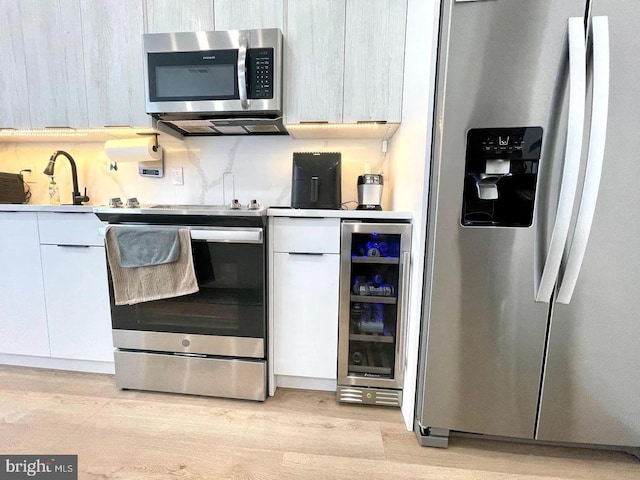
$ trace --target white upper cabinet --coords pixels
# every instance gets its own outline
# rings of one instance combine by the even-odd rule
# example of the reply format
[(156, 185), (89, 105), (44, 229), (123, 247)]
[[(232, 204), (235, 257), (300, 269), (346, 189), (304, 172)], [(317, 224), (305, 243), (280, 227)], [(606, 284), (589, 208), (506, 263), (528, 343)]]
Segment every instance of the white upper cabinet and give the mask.
[(18, 0), (0, 0), (0, 90), (2, 94), (2, 105), (0, 109), (0, 128), (29, 128), (31, 124), (29, 111), (25, 51), (25, 44), (23, 36), (23, 25), (19, 5), (22, 3)]
[(279, 28), (283, 31), (284, 19), (284, 0), (214, 0), (215, 17), (215, 30), (257, 29), (264, 28)]
[[(285, 103), (284, 122), (289, 125), (307, 122), (322, 122), (352, 124), (359, 122), (379, 121), (397, 124), (401, 119), (407, 1), (401, 0), (288, 0), (286, 12), (285, 53)], [(326, 130), (327, 134), (344, 137), (388, 137), (398, 126), (381, 126), (367, 131), (360, 129)], [(306, 131), (295, 129), (295, 138), (318, 137), (318, 130)]]
[[(3, 104), (0, 110), (0, 128), (40, 128), (48, 126), (93, 127), (116, 126), (149, 127), (152, 119), (145, 111), (142, 33), (162, 32), (280, 28), (284, 35), (284, 124), (312, 122), (350, 124), (361, 121), (385, 121), (397, 127), (401, 114), (407, 0), (120, 0), (112, 2), (94, 0), (0, 0), (0, 88), (3, 93)], [(338, 136), (355, 136), (345, 130)]]
[(57, 126), (70, 126), (84, 128), (88, 127), (88, 117), (84, 62), (82, 48), (82, 30), (79, 4), (79, 0), (50, 0), (46, 2), (39, 0), (21, 0), (20, 3), (26, 63), (29, 109), (32, 128), (39, 128)]
[(286, 27), (284, 42), (285, 53), (284, 96), (285, 123), (290, 124), (304, 122), (327, 122), (338, 123), (342, 122), (345, 24), (346, 0), (288, 0)]
[(144, 31), (143, 5), (141, 0), (120, 0), (116, 2), (107, 2), (95, 0), (81, 0), (81, 16), (87, 91), (87, 99), (89, 107), (89, 125), (93, 127), (116, 126), (148, 127), (151, 123), (150, 117), (145, 113), (142, 35)]
[(213, 4), (214, 0), (146, 0), (147, 8), (147, 33), (183, 32), (202, 31), (210, 31), (214, 30), (214, 15)]
[(406, 2), (397, 0), (347, 0), (344, 69), (344, 99), (343, 122), (348, 123), (360, 121), (383, 121), (399, 123), (401, 119), (403, 81), (405, 31), (406, 19)]

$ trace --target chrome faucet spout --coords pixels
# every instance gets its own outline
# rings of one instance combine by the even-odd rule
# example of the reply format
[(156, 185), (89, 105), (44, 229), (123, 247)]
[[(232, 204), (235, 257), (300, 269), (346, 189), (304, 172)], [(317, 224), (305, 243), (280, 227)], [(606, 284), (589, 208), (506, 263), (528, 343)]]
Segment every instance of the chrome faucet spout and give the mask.
[(77, 170), (75, 162), (71, 155), (64, 151), (58, 150), (53, 153), (49, 160), (48, 164), (43, 173), (49, 176), (53, 176), (54, 172), (55, 164), (57, 157), (61, 155), (65, 157), (69, 160), (71, 166), (72, 182), (73, 186), (72, 199), (73, 205), (82, 205), (82, 203), (89, 201), (89, 197), (86, 194), (86, 187), (84, 195), (80, 195), (77, 176)]

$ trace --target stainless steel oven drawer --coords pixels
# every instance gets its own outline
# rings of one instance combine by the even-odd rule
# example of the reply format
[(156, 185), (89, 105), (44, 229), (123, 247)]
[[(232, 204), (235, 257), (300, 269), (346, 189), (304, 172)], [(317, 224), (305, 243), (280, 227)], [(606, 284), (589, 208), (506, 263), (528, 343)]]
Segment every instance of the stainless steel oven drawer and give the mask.
[(116, 384), (119, 388), (159, 391), (262, 401), (266, 400), (266, 362), (166, 354), (124, 351), (117, 350), (115, 354)]

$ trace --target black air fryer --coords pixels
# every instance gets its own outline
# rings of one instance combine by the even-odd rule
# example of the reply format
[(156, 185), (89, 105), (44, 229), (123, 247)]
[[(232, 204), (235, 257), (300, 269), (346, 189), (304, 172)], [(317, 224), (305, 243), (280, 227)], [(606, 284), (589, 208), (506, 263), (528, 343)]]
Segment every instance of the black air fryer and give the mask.
[(293, 152), (292, 195), (291, 208), (322, 209), (341, 209), (341, 152)]
[(0, 172), (0, 204), (21, 204), (26, 203), (27, 199), (24, 188), (24, 182), (21, 174), (16, 174)]

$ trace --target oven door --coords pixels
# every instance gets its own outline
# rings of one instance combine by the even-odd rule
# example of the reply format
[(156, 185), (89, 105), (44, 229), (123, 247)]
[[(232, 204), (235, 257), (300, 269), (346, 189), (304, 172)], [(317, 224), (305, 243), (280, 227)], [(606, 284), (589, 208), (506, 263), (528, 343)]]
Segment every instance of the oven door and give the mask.
[(231, 229), (191, 230), (193, 259), (199, 291), (193, 294), (131, 305), (114, 305), (112, 277), (109, 273), (109, 284), (114, 344), (116, 348), (258, 358), (265, 358), (266, 315), (265, 284), (265, 248), (261, 228), (229, 228)]

